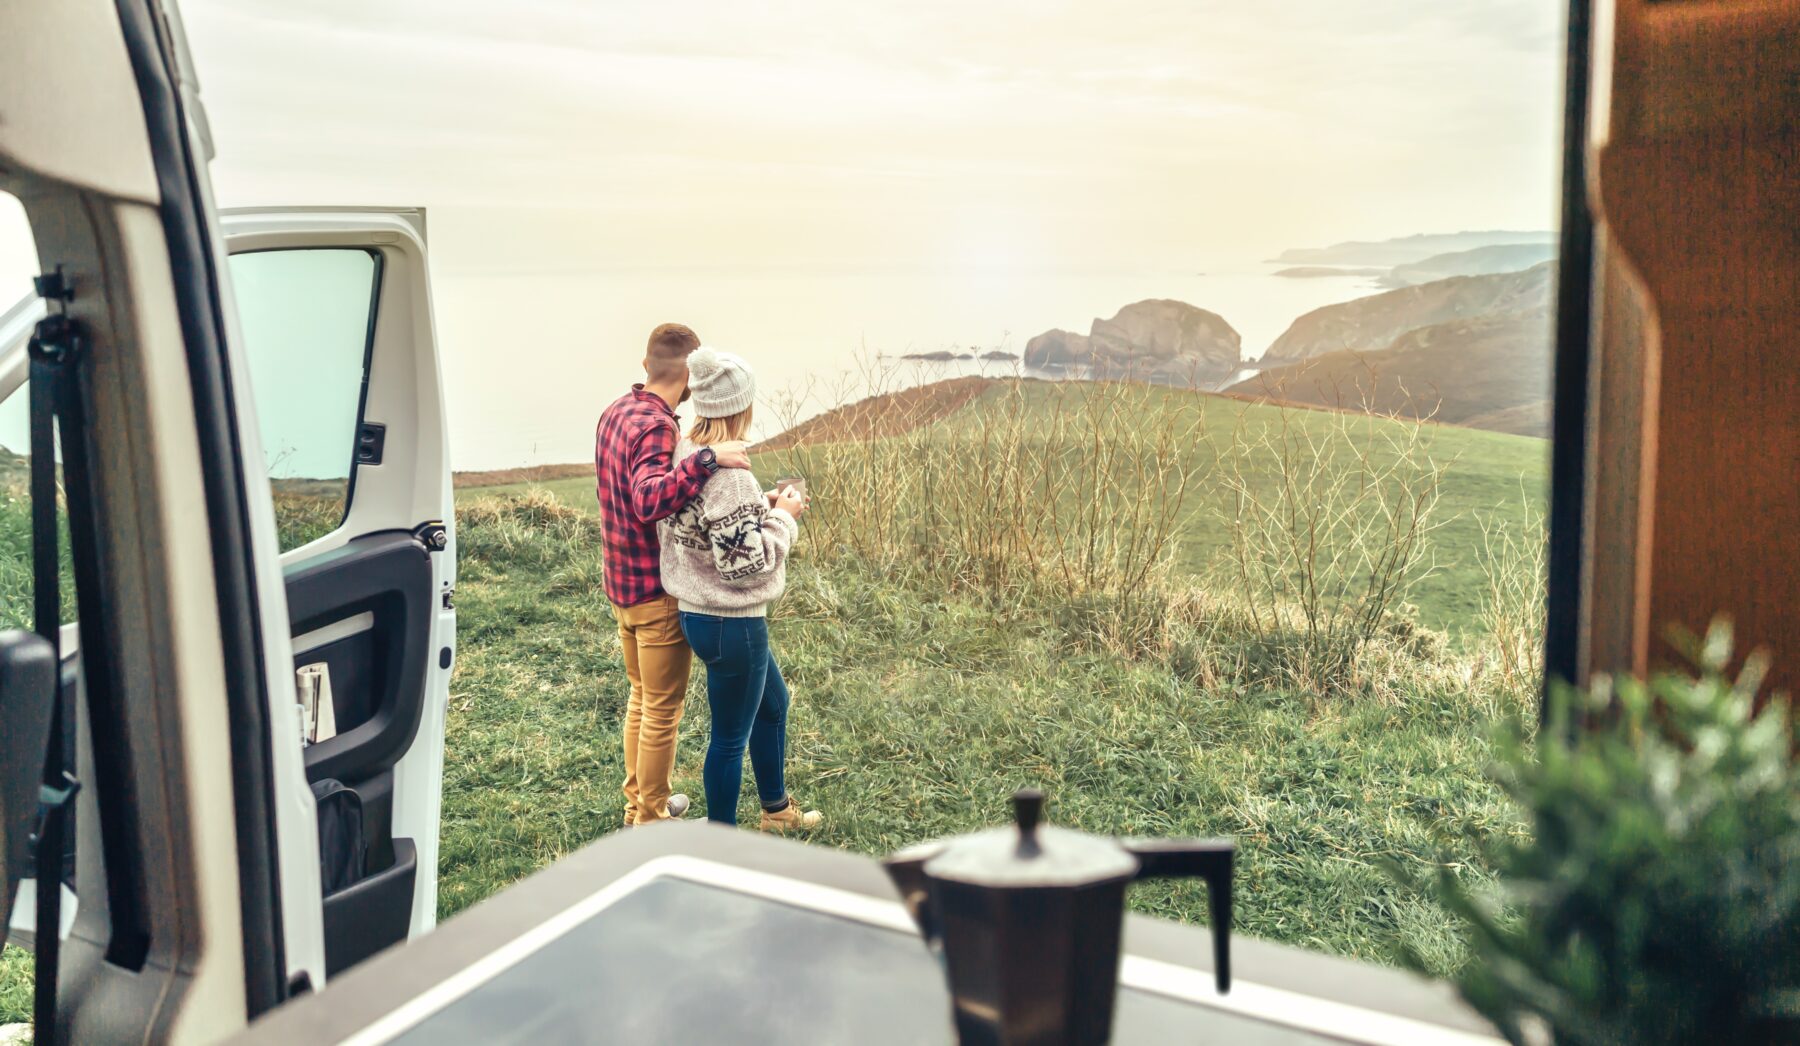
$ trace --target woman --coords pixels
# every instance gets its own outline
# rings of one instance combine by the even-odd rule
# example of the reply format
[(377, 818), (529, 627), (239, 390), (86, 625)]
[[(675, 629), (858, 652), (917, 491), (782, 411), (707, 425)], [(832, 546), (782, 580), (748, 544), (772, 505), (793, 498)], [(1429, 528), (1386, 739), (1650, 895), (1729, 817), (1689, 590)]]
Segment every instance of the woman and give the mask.
[[(792, 488), (766, 495), (748, 470), (720, 469), (707, 482), (698, 496), (680, 512), (659, 524), (662, 584), (678, 601), (683, 632), (696, 655), (705, 663), (712, 730), (702, 771), (708, 820), (736, 825), (744, 754), (747, 747), (762, 809), (760, 828), (767, 831), (811, 830), (823, 821), (819, 811), (804, 811), (785, 790), (784, 773), (789, 694), (769, 646), (766, 608), (784, 589), (786, 561), (805, 507), (804, 498)], [(745, 438), (751, 419), (755, 377), (743, 359), (702, 346), (688, 356), (689, 388), (697, 419), (675, 452), (678, 461), (711, 444)]]

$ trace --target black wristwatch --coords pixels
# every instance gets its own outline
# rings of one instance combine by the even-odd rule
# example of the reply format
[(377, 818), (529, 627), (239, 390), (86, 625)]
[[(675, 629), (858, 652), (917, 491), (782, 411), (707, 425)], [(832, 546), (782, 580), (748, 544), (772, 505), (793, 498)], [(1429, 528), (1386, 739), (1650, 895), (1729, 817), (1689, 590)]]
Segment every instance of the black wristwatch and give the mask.
[(703, 448), (697, 453), (696, 457), (701, 467), (705, 469), (709, 475), (717, 472), (719, 467), (715, 451), (710, 446)]

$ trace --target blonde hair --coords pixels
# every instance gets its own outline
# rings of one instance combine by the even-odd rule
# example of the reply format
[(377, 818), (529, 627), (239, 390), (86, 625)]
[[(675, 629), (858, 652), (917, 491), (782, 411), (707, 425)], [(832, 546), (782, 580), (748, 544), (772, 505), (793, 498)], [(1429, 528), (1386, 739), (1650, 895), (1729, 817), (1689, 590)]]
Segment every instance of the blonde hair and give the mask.
[(704, 446), (721, 442), (745, 439), (750, 425), (753, 411), (753, 405), (733, 415), (721, 418), (697, 417), (688, 432), (688, 438), (693, 442)]

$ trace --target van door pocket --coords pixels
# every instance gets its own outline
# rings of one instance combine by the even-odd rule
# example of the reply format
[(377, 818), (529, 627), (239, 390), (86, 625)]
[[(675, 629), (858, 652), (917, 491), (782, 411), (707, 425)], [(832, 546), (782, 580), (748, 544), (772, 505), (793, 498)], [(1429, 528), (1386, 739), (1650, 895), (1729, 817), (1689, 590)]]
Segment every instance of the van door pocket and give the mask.
[[(367, 812), (361, 793), (332, 778), (314, 783), (312, 788), (318, 811), (318, 830), (327, 975), (335, 975), (406, 937), (410, 924), (417, 867), (416, 847), (412, 838), (388, 838), (381, 817), (366, 818)], [(370, 845), (380, 836), (381, 846)]]
[(323, 909), (327, 974), (332, 977), (385, 948), (405, 940), (410, 926), (418, 863), (414, 839), (404, 837), (392, 839), (393, 863), (324, 898)]

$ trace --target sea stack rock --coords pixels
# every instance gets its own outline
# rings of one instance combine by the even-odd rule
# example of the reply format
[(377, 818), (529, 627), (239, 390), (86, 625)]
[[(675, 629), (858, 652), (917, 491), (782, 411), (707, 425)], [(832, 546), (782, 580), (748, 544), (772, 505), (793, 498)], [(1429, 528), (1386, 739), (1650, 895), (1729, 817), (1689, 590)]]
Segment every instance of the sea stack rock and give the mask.
[(1151, 299), (1124, 306), (1109, 320), (1094, 320), (1089, 338), (1094, 365), (1101, 373), (1178, 382), (1222, 378), (1238, 368), (1241, 358), (1241, 336), (1220, 315), (1174, 299)]
[(1031, 338), (1024, 349), (1024, 361), (1028, 366), (1055, 367), (1087, 363), (1091, 351), (1088, 336), (1059, 329), (1054, 329)]
[(1202, 384), (1227, 377), (1241, 365), (1241, 336), (1219, 315), (1183, 302), (1165, 299), (1151, 299), (1124, 306), (1111, 319), (1094, 319), (1088, 336), (1057, 329), (1036, 336), (1025, 346), (1025, 364), (1038, 367), (1089, 366), (1094, 377), (1129, 378), (1181, 385)]

